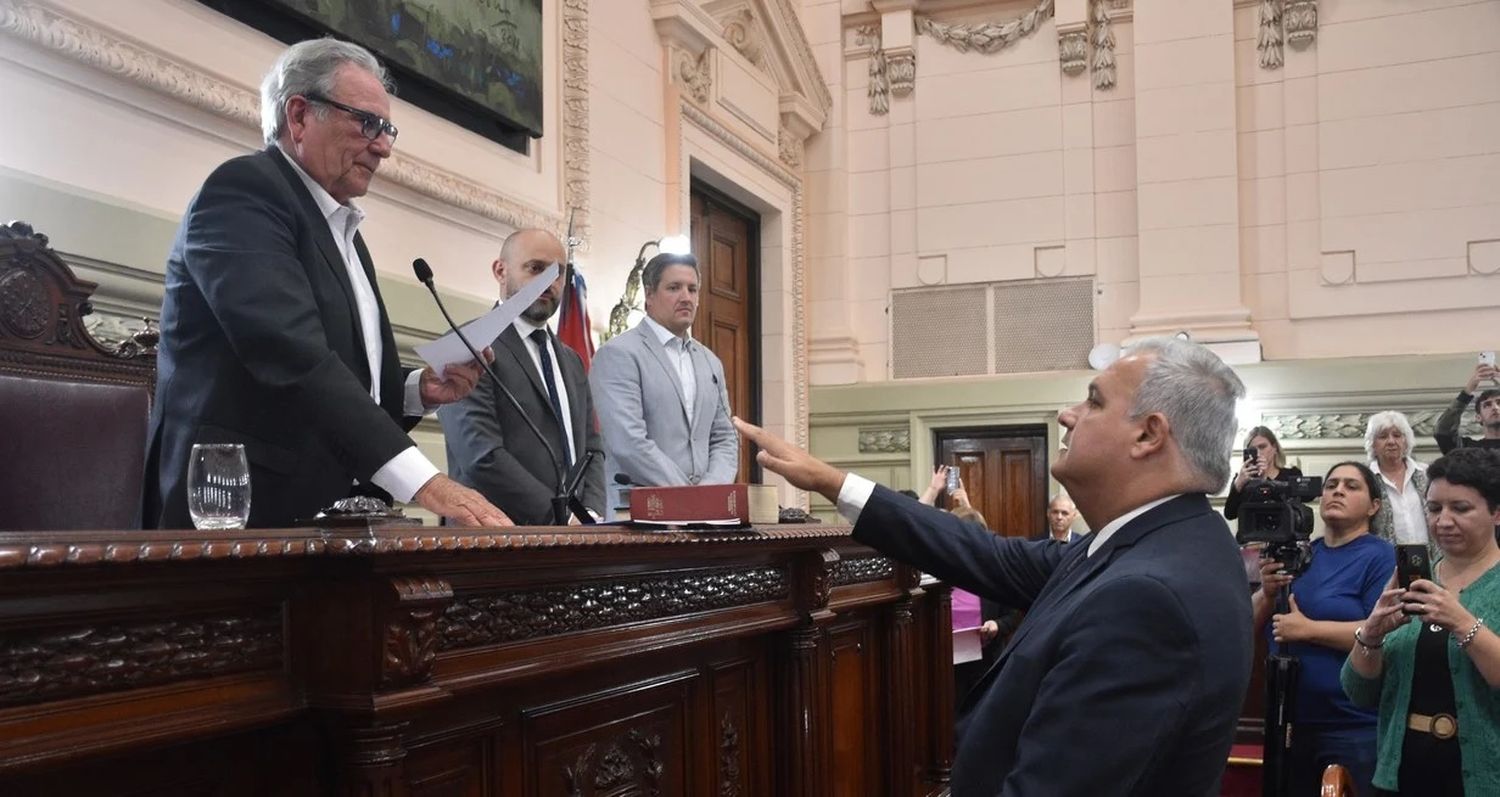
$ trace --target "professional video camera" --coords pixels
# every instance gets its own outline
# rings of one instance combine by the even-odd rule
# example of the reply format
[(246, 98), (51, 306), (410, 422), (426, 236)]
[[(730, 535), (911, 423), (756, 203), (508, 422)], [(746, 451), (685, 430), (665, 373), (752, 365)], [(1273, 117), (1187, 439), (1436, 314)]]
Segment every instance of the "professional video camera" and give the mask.
[(1309, 539), (1314, 527), (1313, 511), (1306, 504), (1322, 495), (1322, 479), (1318, 477), (1298, 477), (1286, 482), (1264, 479), (1253, 479), (1244, 487), (1236, 539), (1239, 544), (1264, 543), (1266, 547), (1261, 558), (1277, 560), (1283, 573), (1296, 576), (1306, 568), (1310, 556)]

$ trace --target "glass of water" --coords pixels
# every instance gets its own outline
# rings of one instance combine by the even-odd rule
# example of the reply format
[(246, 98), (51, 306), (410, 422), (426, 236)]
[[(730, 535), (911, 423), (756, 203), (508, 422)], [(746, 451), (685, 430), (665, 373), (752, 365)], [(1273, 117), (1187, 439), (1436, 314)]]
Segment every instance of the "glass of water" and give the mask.
[(189, 512), (195, 527), (201, 530), (245, 528), (250, 512), (251, 489), (248, 465), (242, 444), (194, 444), (188, 468), (188, 498)]

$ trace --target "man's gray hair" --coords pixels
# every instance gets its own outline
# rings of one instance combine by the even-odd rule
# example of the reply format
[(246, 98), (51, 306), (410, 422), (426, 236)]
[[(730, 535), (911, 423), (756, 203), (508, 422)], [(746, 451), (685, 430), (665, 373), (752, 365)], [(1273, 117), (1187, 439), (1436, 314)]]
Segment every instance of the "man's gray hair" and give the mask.
[(1051, 496), (1047, 504), (1048, 508), (1059, 501), (1067, 501), (1070, 503), (1074, 503), (1066, 491), (1059, 491)]
[(1163, 413), (1170, 427), (1174, 438), (1200, 482), (1197, 486), (1211, 495), (1222, 489), (1231, 475), (1230, 452), (1236, 428), (1236, 401), (1244, 396), (1245, 390), (1239, 376), (1208, 348), (1187, 340), (1163, 337), (1143, 340), (1128, 348), (1127, 356), (1154, 355), (1154, 359), (1147, 365), (1130, 413), (1133, 420), (1155, 412)]
[(1403, 452), (1403, 457), (1409, 457), (1413, 449), (1415, 437), (1414, 432), (1407, 417), (1403, 413), (1395, 411), (1383, 411), (1370, 416), (1365, 434), (1365, 448), (1370, 461), (1376, 461), (1375, 444), (1379, 435), (1388, 428), (1395, 428), (1403, 434), (1405, 439), (1405, 446)]
[[(394, 87), (387, 71), (369, 51), (357, 45), (331, 38), (320, 38), (297, 43), (285, 50), (264, 77), (260, 89), (260, 102), (263, 137), (267, 145), (274, 144), (286, 129), (286, 104), (292, 96), (314, 94), (333, 99), (335, 76), (341, 66), (350, 64), (362, 69), (378, 78), (388, 93), (394, 93)], [(319, 106), (316, 113), (326, 114), (328, 109)]]

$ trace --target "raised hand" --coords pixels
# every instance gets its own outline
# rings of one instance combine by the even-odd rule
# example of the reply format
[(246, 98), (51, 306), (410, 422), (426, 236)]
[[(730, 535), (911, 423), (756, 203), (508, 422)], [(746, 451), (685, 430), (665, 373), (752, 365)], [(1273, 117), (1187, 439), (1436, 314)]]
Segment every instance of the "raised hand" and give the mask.
[(812, 456), (807, 452), (771, 433), (762, 428), (735, 417), (731, 420), (745, 439), (760, 448), (756, 459), (762, 466), (781, 476), (798, 488), (815, 492), (836, 503), (846, 475), (843, 471)]

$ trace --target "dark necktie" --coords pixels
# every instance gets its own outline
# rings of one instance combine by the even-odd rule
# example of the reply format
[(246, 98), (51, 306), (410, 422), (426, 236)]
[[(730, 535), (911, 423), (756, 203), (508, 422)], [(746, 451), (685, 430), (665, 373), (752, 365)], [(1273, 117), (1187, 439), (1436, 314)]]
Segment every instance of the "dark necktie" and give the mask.
[(559, 441), (561, 446), (558, 452), (564, 463), (564, 471), (570, 471), (572, 466), (570, 447), (566, 438), (566, 432), (557, 384), (554, 378), (552, 360), (548, 345), (548, 336), (545, 330), (538, 329), (532, 332), (529, 336), (536, 346), (539, 353), (540, 369), (557, 425)]

